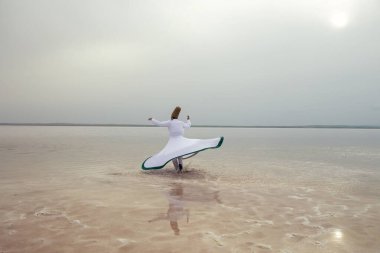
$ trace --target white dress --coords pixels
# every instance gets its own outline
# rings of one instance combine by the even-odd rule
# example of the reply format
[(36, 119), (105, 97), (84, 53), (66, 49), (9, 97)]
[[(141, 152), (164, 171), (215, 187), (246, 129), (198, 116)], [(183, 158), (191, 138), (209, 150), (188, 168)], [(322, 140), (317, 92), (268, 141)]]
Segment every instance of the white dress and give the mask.
[(179, 157), (188, 158), (196, 154), (201, 151), (212, 148), (217, 148), (221, 146), (225, 137), (221, 137), (210, 139), (191, 139), (183, 137), (184, 132), (184, 128), (190, 128), (191, 123), (188, 119), (186, 123), (176, 119), (161, 122), (152, 118), (152, 123), (158, 126), (163, 126), (168, 127), (169, 133), (169, 140), (165, 147), (158, 153), (148, 158), (144, 161), (142, 165), (142, 169), (146, 170), (155, 169), (161, 169), (169, 162), (173, 159)]

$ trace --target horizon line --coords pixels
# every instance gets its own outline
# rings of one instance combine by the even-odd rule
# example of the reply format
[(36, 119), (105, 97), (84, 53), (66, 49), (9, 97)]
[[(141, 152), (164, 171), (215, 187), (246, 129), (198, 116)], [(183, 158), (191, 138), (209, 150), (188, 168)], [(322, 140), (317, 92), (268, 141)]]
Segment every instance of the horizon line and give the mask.
[[(211, 127), (220, 128), (321, 128), (342, 129), (380, 129), (380, 125), (355, 125), (333, 124), (318, 124), (296, 125), (216, 125), (201, 124), (197, 125), (192, 125), (192, 127), (200, 127), (213, 128)], [(155, 127), (154, 125), (146, 124), (120, 124), (98, 123), (0, 123), (0, 126), (84, 126), (107, 127)]]

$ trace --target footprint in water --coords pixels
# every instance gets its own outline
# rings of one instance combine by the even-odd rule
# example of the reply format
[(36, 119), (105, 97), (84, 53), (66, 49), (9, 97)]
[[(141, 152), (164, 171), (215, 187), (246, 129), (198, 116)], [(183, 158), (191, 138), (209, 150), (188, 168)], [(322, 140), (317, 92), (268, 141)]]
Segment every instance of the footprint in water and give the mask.
[(272, 251), (272, 247), (270, 245), (262, 244), (256, 244), (255, 247), (265, 250), (267, 250)]
[(35, 212), (34, 215), (37, 216), (61, 216), (62, 214), (62, 212), (57, 210), (47, 209), (49, 208), (44, 208), (40, 210)]

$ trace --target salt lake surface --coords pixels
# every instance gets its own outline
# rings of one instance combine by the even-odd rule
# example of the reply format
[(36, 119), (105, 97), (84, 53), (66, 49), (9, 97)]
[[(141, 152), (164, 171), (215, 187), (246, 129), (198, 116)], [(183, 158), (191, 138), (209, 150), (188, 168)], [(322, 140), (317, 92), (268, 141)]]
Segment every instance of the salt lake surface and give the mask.
[(141, 163), (149, 156), (157, 152), (167, 143), (167, 131), (163, 128), (121, 127), (92, 127), (0, 126), (0, 252), (256, 252), (277, 252), (281, 253), (302, 252), (380, 252), (380, 151), (380, 130), (348, 129), (262, 129), (230, 128), (191, 128), (185, 133), (188, 138), (210, 138), (224, 136), (225, 140), (221, 148), (203, 152), (185, 162), (185, 173), (177, 174), (169, 164), (163, 170), (145, 171), (140, 170)]

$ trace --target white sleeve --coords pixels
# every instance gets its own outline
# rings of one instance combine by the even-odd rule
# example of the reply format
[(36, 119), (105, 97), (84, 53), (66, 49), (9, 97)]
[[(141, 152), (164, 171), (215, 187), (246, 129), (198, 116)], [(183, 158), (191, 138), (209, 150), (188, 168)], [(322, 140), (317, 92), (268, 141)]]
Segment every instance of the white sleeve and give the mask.
[(191, 126), (191, 121), (189, 120), (187, 120), (187, 122), (183, 124), (184, 128), (190, 128)]
[(165, 127), (169, 126), (170, 121), (159, 121), (155, 119), (153, 119), (151, 120), (154, 125), (159, 126), (167, 126)]

